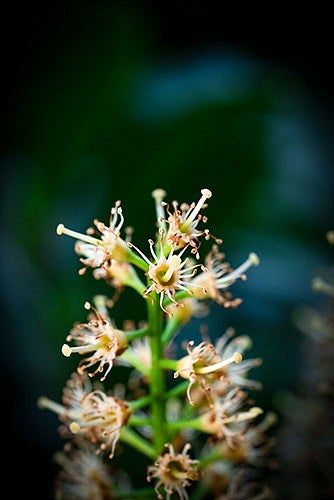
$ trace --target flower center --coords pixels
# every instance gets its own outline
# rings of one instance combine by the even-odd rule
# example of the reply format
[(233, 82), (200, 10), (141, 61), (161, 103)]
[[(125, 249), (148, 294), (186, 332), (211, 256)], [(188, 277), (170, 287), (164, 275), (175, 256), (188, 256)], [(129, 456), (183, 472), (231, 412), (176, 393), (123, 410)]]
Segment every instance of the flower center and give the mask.
[(182, 479), (187, 477), (187, 472), (186, 474), (185, 469), (180, 462), (181, 461), (173, 460), (169, 462), (169, 470), (171, 477), (175, 478), (176, 479)]
[(174, 273), (180, 264), (181, 262), (181, 258), (175, 255), (169, 259), (168, 263), (165, 263), (159, 266), (156, 271), (155, 275), (160, 284), (164, 286), (172, 285), (175, 281), (175, 278)]

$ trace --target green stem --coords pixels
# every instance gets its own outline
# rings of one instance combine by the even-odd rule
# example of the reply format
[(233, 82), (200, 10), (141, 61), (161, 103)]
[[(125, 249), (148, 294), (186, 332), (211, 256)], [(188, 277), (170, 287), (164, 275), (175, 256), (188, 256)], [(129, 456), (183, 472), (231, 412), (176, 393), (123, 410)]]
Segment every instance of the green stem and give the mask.
[(203, 427), (201, 419), (197, 418), (193, 419), (183, 420), (174, 421), (171, 421), (167, 424), (169, 429), (174, 430), (185, 429), (190, 428), (201, 431), (203, 430)]
[(145, 286), (142, 282), (138, 277), (134, 279), (132, 276), (132, 279), (128, 279), (130, 280), (126, 283), (125, 284), (130, 287), (134, 289), (140, 296), (143, 296), (143, 294), (145, 290)]
[(136, 266), (142, 270), (146, 272), (148, 268), (148, 264), (139, 256), (136, 253), (129, 249), (126, 260), (130, 263)]
[(146, 417), (139, 417), (135, 415), (132, 415), (129, 420), (128, 423), (128, 425), (133, 426), (146, 426), (151, 425), (151, 419)]
[(166, 322), (166, 325), (164, 330), (162, 334), (162, 343), (165, 347), (174, 335), (178, 327), (180, 326), (179, 321), (177, 318), (173, 317)]
[[(184, 290), (180, 291), (179, 291), (175, 294), (174, 299), (178, 302), (183, 299), (186, 298), (192, 297), (192, 295), (187, 291), (182, 291)], [(172, 302), (171, 300), (167, 298), (167, 299), (164, 300), (164, 305), (168, 305), (169, 304)]]
[(170, 370), (175, 371), (177, 370), (178, 362), (177, 360), (165, 359), (161, 359), (160, 362), (160, 367), (166, 369)]
[(140, 359), (139, 358), (135, 356), (136, 355), (130, 351), (132, 350), (126, 350), (122, 353), (120, 358), (122, 358), (133, 367), (135, 368), (141, 373), (146, 376), (149, 376), (150, 371), (148, 367), (142, 363)]
[(156, 460), (156, 454), (152, 446), (145, 440), (141, 436), (131, 429), (126, 427), (123, 427), (120, 434), (120, 440), (125, 443), (131, 446), (142, 453), (148, 457), (152, 460)]
[(139, 329), (125, 332), (127, 340), (130, 342), (135, 339), (140, 338), (141, 338), (147, 335), (148, 331), (148, 329), (146, 328), (141, 328), (143, 329)]
[(152, 399), (151, 395), (147, 395), (135, 400), (130, 402), (130, 405), (133, 412), (147, 406), (151, 403)]
[(188, 381), (184, 381), (167, 391), (165, 395), (165, 399), (167, 400), (180, 395), (183, 395), (187, 390), (189, 383)]
[(162, 353), (162, 344), (161, 339), (163, 314), (159, 304), (159, 298), (155, 294), (154, 302), (148, 301), (148, 323), (150, 330), (151, 360), (150, 389), (152, 398), (151, 409), (151, 413), (153, 432), (153, 444), (157, 454), (161, 453), (166, 442), (165, 423), (165, 382), (163, 369), (160, 365), (160, 360), (163, 358)]

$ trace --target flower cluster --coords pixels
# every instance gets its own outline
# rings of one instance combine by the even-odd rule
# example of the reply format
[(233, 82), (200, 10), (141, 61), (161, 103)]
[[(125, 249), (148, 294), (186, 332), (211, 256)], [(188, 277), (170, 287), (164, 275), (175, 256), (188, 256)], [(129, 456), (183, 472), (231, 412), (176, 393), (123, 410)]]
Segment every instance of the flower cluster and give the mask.
[[(57, 498), (64, 499), (94, 498), (98, 499), (138, 497), (168, 499), (175, 495), (182, 500), (188, 500), (190, 490), (195, 498), (245, 498), (270, 498), (271, 492), (259, 477), (254, 479), (254, 470), (261, 470), (271, 463), (269, 457), (273, 442), (267, 431), (276, 420), (272, 414), (265, 415), (249, 396), (248, 391), (261, 390), (261, 382), (249, 377), (249, 371), (263, 363), (260, 358), (247, 358), (246, 354), (253, 344), (249, 335), (236, 336), (232, 327), (223, 332), (213, 332), (214, 342), (208, 337), (199, 341), (197, 332), (189, 339), (184, 355), (177, 358), (177, 333), (193, 317), (203, 318), (209, 314), (212, 302), (227, 308), (240, 306), (242, 299), (232, 295), (231, 289), (237, 280), (245, 280), (247, 271), (260, 263), (256, 253), (250, 252), (244, 262), (234, 269), (227, 261), (220, 247), (223, 242), (202, 225), (208, 221), (202, 213), (213, 193), (208, 189), (202, 189), (199, 201), (190, 203), (165, 202), (166, 192), (160, 188), (152, 192), (156, 209), (155, 237), (148, 239), (149, 254), (132, 242), (133, 228), (123, 228), (124, 218), (120, 200), (116, 202), (111, 211), (109, 226), (95, 219), (94, 226), (82, 234), (59, 224), (56, 232), (75, 238), (74, 249), (83, 265), (79, 270), (79, 275), (91, 270), (93, 278), (104, 281), (113, 290), (112, 297), (97, 295), (84, 305), (88, 315), (84, 321), (73, 324), (61, 349), (64, 356), (79, 356), (76, 370), (65, 384), (61, 404), (43, 396), (39, 398), (39, 406), (55, 412), (60, 420), (59, 431), (65, 442), (63, 451), (58, 453), (60, 470), (56, 483)], [(132, 288), (146, 303), (147, 316), (138, 328), (130, 318), (121, 328), (116, 326), (114, 315), (124, 287)], [(143, 454), (143, 484), (135, 484), (119, 466), (119, 457), (130, 447)], [(113, 383), (113, 372), (121, 365), (130, 372), (123, 384)], [(117, 481), (122, 473), (126, 481)], [(108, 380), (110, 389), (104, 385)]]
[[(312, 301), (306, 305), (300, 304), (293, 309), (291, 317), (294, 324), (302, 334), (300, 364), (297, 389), (293, 392), (284, 391), (279, 400), (282, 422), (279, 434), (279, 444), (277, 451), (282, 467), (281, 475), (283, 486), (282, 492), (285, 496), (285, 485), (289, 485), (289, 495), (296, 496), (303, 492), (310, 498), (334, 498), (334, 484), (332, 470), (334, 455), (334, 429), (333, 425), (334, 405), (334, 266), (332, 260), (331, 263), (320, 267), (311, 282), (310, 290)], [(326, 235), (328, 244), (334, 247), (334, 230), (329, 230)]]

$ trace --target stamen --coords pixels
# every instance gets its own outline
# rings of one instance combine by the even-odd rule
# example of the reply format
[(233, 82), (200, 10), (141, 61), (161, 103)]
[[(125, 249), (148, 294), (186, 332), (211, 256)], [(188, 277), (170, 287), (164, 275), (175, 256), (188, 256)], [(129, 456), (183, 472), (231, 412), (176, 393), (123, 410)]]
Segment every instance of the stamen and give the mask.
[(263, 421), (259, 426), (263, 431), (265, 431), (270, 427), (274, 425), (278, 422), (278, 418), (275, 412), (270, 412), (268, 413), (267, 413)]
[(108, 312), (107, 308), (108, 298), (104, 295), (99, 294), (94, 296), (93, 300), (96, 306), (98, 312), (106, 317), (108, 316)]
[(329, 283), (328, 283), (320, 277), (317, 277), (312, 280), (312, 289), (315, 291), (327, 293), (329, 296), (333, 296), (334, 298), (334, 286)]
[(223, 277), (220, 282), (220, 284), (226, 282), (226, 285), (230, 284), (230, 282), (236, 279), (241, 277), (252, 265), (256, 266), (259, 265), (260, 261), (256, 253), (252, 252), (251, 252), (248, 257), (246, 261), (237, 268)]
[(181, 260), (179, 256), (174, 255), (170, 258), (169, 263), (169, 267), (167, 271), (163, 277), (162, 280), (167, 283), (171, 278), (173, 274), (177, 267), (181, 264)]
[(217, 371), (226, 366), (234, 362), (238, 364), (242, 362), (242, 356), (239, 352), (235, 352), (231, 357), (227, 359), (214, 364), (203, 367), (197, 368), (196, 366), (195, 371), (195, 373), (202, 374), (210, 373), (216, 371)]
[(212, 192), (208, 189), (202, 189), (201, 192), (202, 196), (195, 207), (187, 218), (184, 224), (182, 225), (181, 230), (185, 230), (195, 219), (207, 199), (208, 199), (212, 196)]
[[(94, 418), (87, 421), (81, 421), (80, 425), (77, 421), (70, 422), (72, 423), (69, 426), (70, 431), (75, 434), (79, 432), (80, 430), (95, 427), (108, 425), (108, 423), (114, 423), (116, 418), (112, 415), (111, 419), (106, 420), (106, 419), (102, 417), (98, 418)], [(115, 429), (113, 430), (115, 430), (121, 427), (119, 426), (120, 427), (115, 427)]]
[[(106, 324), (106, 320), (103, 316), (101, 312), (90, 303), (91, 302), (86, 301), (84, 305), (84, 307), (86, 310), (90, 310), (91, 309), (95, 314), (98, 320), (102, 321), (105, 325)], [(94, 301), (97, 300), (97, 305), (100, 306), (100, 304), (103, 304), (103, 300), (106, 301), (106, 299), (105, 297), (101, 295), (102, 296), (96, 296), (94, 297)], [(109, 315), (106, 313), (105, 316)], [(105, 311), (106, 312), (106, 308)]]
[(227, 423), (239, 422), (255, 418), (261, 414), (263, 413), (263, 411), (260, 407), (256, 407), (254, 406), (249, 410), (245, 412), (241, 412), (234, 415), (225, 419), (224, 420), (224, 424)]
[(188, 452), (191, 448), (192, 447), (190, 443), (186, 443), (184, 446), (183, 450), (182, 451), (182, 455), (187, 455)]
[(101, 346), (100, 342), (95, 344), (91, 344), (83, 346), (71, 347), (65, 343), (62, 347), (62, 354), (66, 357), (70, 357), (71, 354), (74, 353), (84, 354), (89, 352), (96, 351)]
[(95, 245), (103, 246), (103, 242), (100, 240), (91, 236), (74, 231), (67, 228), (62, 224), (58, 224), (56, 231), (57, 234), (60, 235), (64, 234), (79, 240), (82, 241)]
[[(159, 189), (156, 189), (151, 193), (153, 198), (155, 199), (157, 217), (158, 222), (159, 221), (163, 221), (165, 217), (165, 214), (162, 206), (161, 203), (166, 195), (167, 194), (163, 189), (157, 188)], [(163, 224), (163, 227), (165, 227), (165, 224)]]
[(132, 249), (133, 248), (138, 252), (145, 262), (151, 265), (152, 263), (142, 251), (131, 242), (127, 242), (127, 246)]
[(65, 408), (61, 405), (45, 397), (40, 397), (37, 402), (39, 408), (44, 409), (48, 409), (59, 415), (64, 415), (66, 412)]

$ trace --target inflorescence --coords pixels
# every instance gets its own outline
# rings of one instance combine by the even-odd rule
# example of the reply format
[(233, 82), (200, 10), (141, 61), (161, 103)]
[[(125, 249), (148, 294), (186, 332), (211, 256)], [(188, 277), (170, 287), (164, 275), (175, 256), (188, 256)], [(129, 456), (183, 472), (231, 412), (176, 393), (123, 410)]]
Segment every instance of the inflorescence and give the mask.
[[(209, 314), (211, 302), (227, 308), (240, 306), (242, 299), (232, 295), (231, 289), (237, 280), (246, 280), (246, 271), (260, 263), (257, 254), (252, 251), (243, 263), (235, 268), (231, 267), (220, 248), (222, 240), (212, 235), (206, 226), (207, 218), (202, 213), (212, 195), (210, 189), (202, 189), (200, 200), (192, 203), (165, 202), (166, 192), (160, 188), (152, 192), (156, 209), (155, 237), (148, 239), (149, 252), (139, 248), (132, 240), (133, 228), (123, 228), (124, 216), (119, 199), (112, 207), (108, 226), (97, 219), (84, 235), (58, 224), (57, 233), (75, 238), (74, 249), (82, 265), (79, 275), (91, 270), (94, 279), (105, 281), (113, 290), (113, 298), (98, 294), (84, 304), (87, 314), (86, 320), (72, 326), (62, 347), (64, 357), (78, 357), (77, 368), (64, 386), (61, 404), (43, 396), (38, 401), (40, 408), (46, 408), (57, 414), (60, 421), (59, 433), (65, 442), (64, 449), (55, 456), (61, 470), (55, 481), (56, 499), (172, 498), (188, 500), (190, 491), (194, 499), (271, 498), (270, 489), (253, 473), (270, 465), (269, 453), (274, 440), (267, 435), (268, 428), (274, 424), (276, 417), (257, 406), (246, 391), (262, 389), (261, 383), (249, 377), (249, 371), (263, 362), (260, 358), (245, 358), (253, 342), (248, 335), (236, 336), (233, 329), (212, 332), (215, 342), (207, 336), (198, 341), (198, 332), (190, 339), (182, 356), (175, 356), (178, 331), (193, 317), (203, 318)], [(134, 290), (146, 303), (147, 317), (138, 329), (130, 318), (122, 328), (118, 327), (112, 313), (126, 286)], [(143, 484), (135, 484), (128, 471), (120, 470), (117, 459), (131, 447), (143, 455)], [(119, 366), (127, 367), (131, 374), (124, 384), (113, 384), (113, 372)], [(210, 245), (209, 250), (203, 255), (203, 248)], [(108, 380), (112, 389), (104, 388)]]

